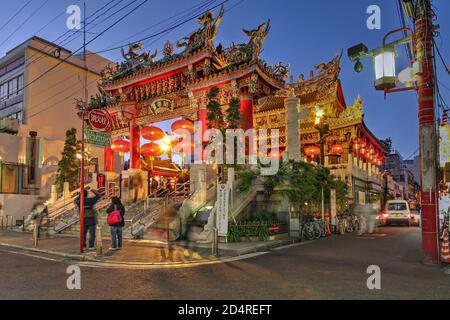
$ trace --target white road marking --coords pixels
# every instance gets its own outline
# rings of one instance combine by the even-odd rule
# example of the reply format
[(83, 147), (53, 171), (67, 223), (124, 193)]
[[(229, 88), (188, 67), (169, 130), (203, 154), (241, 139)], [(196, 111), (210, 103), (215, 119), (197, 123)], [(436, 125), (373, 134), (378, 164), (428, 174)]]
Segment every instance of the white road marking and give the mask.
[(236, 261), (253, 258), (267, 253), (269, 252), (260, 252), (222, 259), (201, 261), (194, 263), (161, 264), (139, 263), (133, 264), (129, 264), (109, 262), (78, 261), (66, 258), (56, 259), (28, 253), (26, 252), (12, 251), (5, 249), (0, 249), (1, 252), (9, 253), (54, 262), (61, 262), (68, 263), (85, 267), (111, 269), (131, 269), (135, 270), (156, 269), (183, 268), (195, 267)]
[(38, 255), (31, 254), (24, 252), (11, 251), (2, 249), (0, 249), (0, 252), (8, 253), (13, 254), (26, 256), (30, 257), (44, 260), (48, 261), (57, 262), (61, 262), (65, 260), (61, 259), (56, 259), (42, 256)]

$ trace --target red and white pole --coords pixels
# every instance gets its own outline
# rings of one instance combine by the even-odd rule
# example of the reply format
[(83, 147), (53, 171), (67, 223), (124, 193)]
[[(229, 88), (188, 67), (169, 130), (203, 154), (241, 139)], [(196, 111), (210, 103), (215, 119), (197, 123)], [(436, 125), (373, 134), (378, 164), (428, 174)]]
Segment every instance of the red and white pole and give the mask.
[(421, 197), (422, 219), (422, 244), (426, 262), (435, 264), (439, 263), (438, 213), (437, 174), (437, 146), (434, 105), (434, 74), (433, 51), (433, 32), (431, 6), (429, 0), (424, 0), (416, 18), (416, 38), (417, 60), (422, 66), (422, 73), (417, 77), (419, 105), (418, 109), (419, 127), (420, 161)]
[[(84, 137), (85, 123), (85, 118), (87, 110), (88, 98), (87, 78), (88, 76), (87, 62), (86, 49), (86, 5), (84, 1), (83, 6), (84, 10), (83, 33), (83, 53), (85, 73), (84, 76), (84, 103), (82, 115), (81, 140), (81, 162), (80, 185), (80, 253), (83, 253), (84, 247), (84, 201), (85, 203), (84, 194), (84, 185), (85, 177), (84, 179), (85, 169), (84, 163), (85, 151), (85, 141)], [(92, 237), (91, 233), (89, 237)]]
[(83, 253), (84, 245), (84, 190), (84, 174), (85, 170), (84, 163), (84, 140), (85, 118), (85, 111), (83, 111), (82, 114), (82, 118), (81, 141), (81, 162), (80, 185), (80, 204), (79, 208), (80, 212), (80, 253)]

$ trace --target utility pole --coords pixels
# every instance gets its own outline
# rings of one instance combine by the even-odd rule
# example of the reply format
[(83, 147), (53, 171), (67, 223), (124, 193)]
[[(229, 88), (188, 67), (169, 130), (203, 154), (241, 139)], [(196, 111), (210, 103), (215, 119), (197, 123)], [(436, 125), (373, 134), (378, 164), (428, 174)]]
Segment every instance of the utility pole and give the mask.
[[(84, 178), (85, 169), (85, 165), (84, 161), (85, 155), (84, 136), (85, 124), (85, 120), (87, 105), (88, 93), (87, 84), (88, 70), (87, 72), (86, 39), (86, 5), (84, 1), (83, 6), (83, 44), (83, 54), (85, 74), (84, 79), (84, 104), (82, 112), (81, 140), (81, 162), (80, 185), (80, 235), (80, 253), (83, 253), (84, 247), (85, 246), (84, 239), (84, 201), (85, 203), (84, 194), (84, 184), (85, 176)], [(89, 236), (92, 237), (92, 235)]]
[(422, 244), (426, 262), (435, 264), (439, 262), (438, 213), (437, 172), (437, 146), (434, 105), (434, 78), (433, 47), (433, 34), (432, 13), (430, 0), (424, 0), (420, 1), (416, 1), (417, 13), (415, 24), (416, 30), (416, 38), (417, 60), (422, 66), (422, 71), (417, 77), (417, 81), (419, 105), (418, 109), (419, 125), (420, 161), (421, 200), (422, 216)]

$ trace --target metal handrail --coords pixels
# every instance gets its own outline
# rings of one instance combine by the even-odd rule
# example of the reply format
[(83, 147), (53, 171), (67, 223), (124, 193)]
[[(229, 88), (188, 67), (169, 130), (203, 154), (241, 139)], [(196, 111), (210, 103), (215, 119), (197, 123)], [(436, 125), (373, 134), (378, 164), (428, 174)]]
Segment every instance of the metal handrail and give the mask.
[[(130, 232), (133, 237), (135, 235), (134, 224), (141, 224), (145, 229), (148, 225), (142, 222), (145, 218), (159, 207), (161, 213), (165, 212), (171, 200), (175, 199), (181, 196), (184, 198), (191, 196), (190, 191), (190, 182), (186, 182), (179, 184), (175, 184), (175, 188), (170, 193), (165, 195), (162, 197), (156, 197), (156, 195), (160, 194), (160, 191), (167, 191), (167, 189), (158, 189), (153, 193), (145, 200), (144, 205), (147, 205), (149, 207), (145, 207), (143, 212), (136, 214), (133, 218), (124, 220), (130, 223)], [(155, 208), (148, 205), (148, 200), (155, 199), (164, 200), (162, 209), (160, 204)], [(154, 221), (150, 222), (153, 223)]]

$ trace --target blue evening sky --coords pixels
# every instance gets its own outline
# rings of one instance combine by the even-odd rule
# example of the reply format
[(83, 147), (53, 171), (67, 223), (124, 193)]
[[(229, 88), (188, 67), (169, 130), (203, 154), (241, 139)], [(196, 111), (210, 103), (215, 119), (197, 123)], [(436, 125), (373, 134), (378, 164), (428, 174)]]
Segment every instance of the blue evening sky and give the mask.
[[(233, 42), (238, 43), (245, 42), (248, 38), (242, 33), (241, 28), (251, 29), (271, 18), (272, 28), (266, 40), (262, 57), (272, 64), (280, 61), (291, 64), (295, 80), (303, 72), (307, 78), (309, 72), (315, 65), (329, 60), (344, 48), (341, 77), (347, 104), (352, 104), (359, 93), (364, 101), (365, 123), (378, 138), (392, 137), (395, 146), (406, 158), (417, 151), (418, 142), (417, 99), (415, 92), (389, 94), (385, 100), (383, 93), (375, 91), (372, 84), (373, 78), (373, 69), (370, 59), (364, 59), (364, 71), (358, 74), (353, 71), (353, 65), (346, 56), (346, 48), (363, 41), (370, 49), (380, 46), (383, 36), (389, 31), (399, 27), (400, 23), (395, 0), (312, 0), (229, 0), (226, 4), (226, 8), (233, 8), (225, 14), (215, 44), (220, 42), (226, 47)], [(4, 28), (0, 31), (0, 56), (23, 41), (35, 34), (52, 41), (67, 31), (65, 11), (68, 5), (83, 2), (75, 0), (34, 0), (27, 6)], [(144, 6), (89, 45), (88, 50), (96, 51), (127, 43), (154, 34), (174, 21), (169, 18), (196, 5), (206, 2), (199, 0), (149, 0)], [(440, 27), (440, 35), (437, 39), (437, 43), (447, 63), (450, 64), (450, 0), (433, 0)], [(175, 41), (187, 35), (196, 28), (196, 21), (191, 21), (181, 27), (170, 32), (159, 39), (146, 41), (144, 45), (148, 50), (161, 49), (167, 40)], [(369, 5), (377, 5), (381, 7), (382, 30), (369, 30), (366, 26), (366, 10)], [(15, 1), (2, 1), (2, 9), (0, 13), (0, 27), (20, 8), (29, 0), (17, 0)], [(438, 58), (438, 71), (441, 93), (445, 100), (450, 104), (450, 77), (445, 72)], [(88, 41), (120, 17), (131, 9), (127, 8), (101, 24), (89, 26)], [(91, 14), (111, 0), (87, 0), (87, 15)], [(64, 46), (75, 51), (81, 44), (81, 36)], [(115, 61), (120, 58), (119, 50), (101, 54)], [(132, 0), (125, 0), (98, 20), (97, 23)], [(398, 51), (401, 56), (399, 70), (406, 66), (405, 58), (406, 53), (403, 49)], [(130, 39), (129, 37), (136, 33), (140, 34)], [(211, 5), (221, 2), (217, 0)]]

